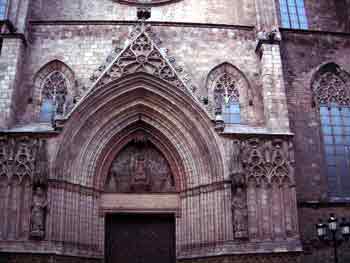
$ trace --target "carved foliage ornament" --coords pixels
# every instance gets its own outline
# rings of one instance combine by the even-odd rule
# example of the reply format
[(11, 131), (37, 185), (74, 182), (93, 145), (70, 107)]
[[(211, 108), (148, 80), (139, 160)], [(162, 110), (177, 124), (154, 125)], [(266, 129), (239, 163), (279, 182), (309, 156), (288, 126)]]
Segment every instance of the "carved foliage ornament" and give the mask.
[(145, 32), (141, 32), (118, 57), (113, 64), (102, 76), (100, 80), (98, 81), (97, 86), (103, 85), (113, 80), (119, 79), (123, 76), (139, 72), (144, 72), (155, 76), (187, 92), (189, 92), (182, 80), (178, 76), (172, 65), (169, 63), (154, 44), (150, 37)]
[(316, 78), (313, 84), (313, 88), (314, 94), (316, 99), (319, 104), (324, 104), (328, 105), (333, 103), (338, 105), (349, 106), (350, 104), (350, 93), (349, 89), (350, 81), (350, 77), (338, 67), (335, 65), (331, 64), (324, 66), (328, 69), (321, 74)]
[(113, 162), (106, 182), (105, 189), (108, 192), (175, 192), (175, 186), (173, 176), (168, 163), (162, 153), (158, 151), (156, 147), (150, 142), (146, 140), (136, 141), (131, 142), (121, 150)]

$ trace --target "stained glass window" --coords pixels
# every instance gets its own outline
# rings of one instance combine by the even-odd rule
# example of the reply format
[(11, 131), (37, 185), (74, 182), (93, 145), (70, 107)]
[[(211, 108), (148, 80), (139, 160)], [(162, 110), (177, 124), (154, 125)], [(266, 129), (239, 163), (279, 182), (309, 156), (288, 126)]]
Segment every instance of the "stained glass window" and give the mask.
[(6, 19), (6, 14), (7, 4), (7, 0), (0, 0), (0, 20), (2, 20)]
[(280, 9), (282, 26), (286, 28), (303, 29), (307, 29), (308, 27), (307, 19), (305, 11), (304, 0), (281, 0), (279, 1), (280, 5)]
[(350, 78), (347, 73), (341, 70), (337, 65), (331, 63), (322, 67), (316, 77), (313, 83), (313, 89), (315, 98), (319, 106), (320, 118), (322, 129), (322, 137), (324, 150), (325, 162), (327, 168), (328, 190), (329, 196), (333, 198), (350, 198), (350, 99), (349, 82)]
[(335, 104), (330, 105), (320, 105), (320, 113), (322, 128), (324, 148), (327, 168), (329, 191), (329, 195), (332, 197), (350, 197), (350, 107), (346, 106), (339, 106)]

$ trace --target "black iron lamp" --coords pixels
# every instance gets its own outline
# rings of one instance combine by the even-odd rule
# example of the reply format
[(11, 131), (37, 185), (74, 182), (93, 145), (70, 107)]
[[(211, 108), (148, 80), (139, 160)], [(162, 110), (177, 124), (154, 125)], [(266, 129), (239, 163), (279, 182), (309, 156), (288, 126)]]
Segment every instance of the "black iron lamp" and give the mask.
[(350, 236), (350, 223), (348, 220), (347, 222), (345, 218), (342, 218), (342, 222), (340, 224), (341, 233), (343, 237), (345, 240), (349, 240)]
[(336, 232), (338, 228), (338, 220), (335, 216), (334, 214), (330, 214), (330, 216), (328, 220), (328, 227), (331, 232)]
[[(342, 218), (342, 222), (338, 225), (338, 219), (334, 214), (330, 214), (330, 218), (329, 216), (327, 223), (329, 224), (322, 223), (324, 222), (320, 219), (318, 224), (316, 224), (316, 229), (318, 238), (322, 241), (333, 246), (334, 252), (334, 263), (338, 263), (338, 246), (344, 241), (348, 241), (350, 237), (350, 222), (348, 221), (344, 218)], [(341, 235), (337, 235), (339, 231)], [(329, 233), (332, 234), (328, 238)]]
[(327, 233), (327, 225), (321, 222), (323, 221), (320, 219), (319, 218), (319, 222), (316, 226), (317, 230), (317, 235), (320, 239), (324, 239), (326, 237)]

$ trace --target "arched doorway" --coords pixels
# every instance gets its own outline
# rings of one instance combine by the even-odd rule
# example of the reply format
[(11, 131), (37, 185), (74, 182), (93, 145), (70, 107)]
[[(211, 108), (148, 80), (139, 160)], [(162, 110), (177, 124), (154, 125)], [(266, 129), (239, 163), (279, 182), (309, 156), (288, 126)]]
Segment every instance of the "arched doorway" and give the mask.
[(105, 263), (120, 262), (134, 263), (149, 262), (175, 262), (175, 216), (179, 208), (179, 198), (176, 188), (174, 175), (178, 172), (172, 156), (170, 156), (151, 134), (144, 131), (145, 126), (142, 121), (138, 121), (134, 132), (125, 136), (114, 148), (111, 152), (112, 156), (105, 164), (109, 168), (105, 177), (104, 192), (101, 197), (101, 208), (105, 216)]

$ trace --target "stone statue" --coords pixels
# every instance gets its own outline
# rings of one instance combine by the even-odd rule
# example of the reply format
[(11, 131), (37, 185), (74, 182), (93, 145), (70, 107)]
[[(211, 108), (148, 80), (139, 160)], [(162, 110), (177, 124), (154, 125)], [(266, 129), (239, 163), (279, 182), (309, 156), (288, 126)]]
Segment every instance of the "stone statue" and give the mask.
[(248, 236), (248, 217), (247, 208), (246, 191), (240, 186), (238, 186), (234, 195), (232, 198), (233, 221), (234, 230), (234, 234), (235, 238), (239, 238), (240, 239), (249, 237)]
[(248, 238), (248, 214), (247, 207), (246, 186), (246, 182), (242, 164), (241, 155), (242, 155), (240, 141), (238, 140), (234, 140), (231, 155), (230, 169), (230, 173), (232, 184), (232, 211), (234, 232), (234, 236), (239, 239)]
[(43, 238), (45, 233), (45, 218), (46, 214), (47, 202), (46, 195), (42, 187), (38, 186), (34, 188), (33, 197), (33, 203), (31, 213), (31, 221), (30, 228), (31, 226), (30, 234), (32, 237), (39, 238)]

